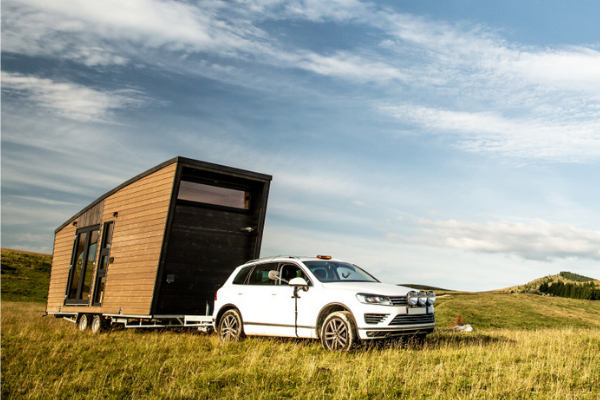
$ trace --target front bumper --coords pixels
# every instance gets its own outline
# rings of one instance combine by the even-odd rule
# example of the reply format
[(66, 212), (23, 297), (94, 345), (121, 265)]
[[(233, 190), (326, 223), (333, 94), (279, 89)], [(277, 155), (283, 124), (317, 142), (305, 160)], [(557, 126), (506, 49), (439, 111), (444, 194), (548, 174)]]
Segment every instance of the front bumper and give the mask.
[(395, 336), (425, 334), (433, 332), (435, 327), (435, 315), (433, 306), (423, 307), (396, 307), (374, 306), (362, 311), (368, 311), (361, 314), (355, 315), (357, 324), (358, 336), (363, 340), (392, 337)]

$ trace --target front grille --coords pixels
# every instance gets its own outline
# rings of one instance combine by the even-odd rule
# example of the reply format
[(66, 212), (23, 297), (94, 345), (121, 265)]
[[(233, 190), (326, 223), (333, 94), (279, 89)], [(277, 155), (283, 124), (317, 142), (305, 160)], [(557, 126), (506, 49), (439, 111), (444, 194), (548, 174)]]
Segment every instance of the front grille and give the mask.
[(389, 314), (364, 314), (364, 318), (366, 323), (369, 324), (377, 324), (382, 322)]
[(406, 296), (398, 296), (396, 297), (390, 297), (390, 299), (393, 305), (406, 305), (408, 304)]
[(434, 314), (420, 314), (414, 315), (398, 314), (389, 324), (390, 326), (395, 325), (411, 325), (426, 324), (430, 324), (435, 323), (435, 319)]

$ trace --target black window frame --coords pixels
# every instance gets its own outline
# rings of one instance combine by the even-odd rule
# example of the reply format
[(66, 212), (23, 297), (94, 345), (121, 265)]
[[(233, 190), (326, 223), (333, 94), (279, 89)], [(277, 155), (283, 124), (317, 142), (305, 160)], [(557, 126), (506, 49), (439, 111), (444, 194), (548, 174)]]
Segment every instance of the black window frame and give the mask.
[[(81, 298), (83, 286), (85, 279), (90, 254), (89, 250), (92, 233), (100, 230), (100, 224), (76, 229), (76, 236), (74, 242), (68, 279), (66, 288), (64, 304), (67, 305), (78, 305), (89, 306), (91, 301), (92, 293), (92, 287), (89, 288), (89, 297), (86, 299)], [(69, 298), (70, 293), (75, 271), (75, 265), (77, 261), (77, 252), (82, 233), (86, 233), (86, 241), (84, 249), (85, 256), (82, 261), (82, 270), (80, 271), (75, 298)], [(97, 246), (94, 255), (94, 261), (91, 272), (92, 276), (91, 283), (93, 282), (93, 274), (94, 274), (97, 261), (97, 254), (99, 250), (99, 246)]]
[[(106, 283), (106, 278), (109, 264), (111, 263), (110, 258), (110, 251), (112, 246), (114, 231), (114, 221), (108, 221), (103, 224), (101, 240), (100, 250), (96, 264), (96, 274), (92, 291), (91, 302), (93, 306), (102, 306), (103, 301), (97, 301), (99, 286), (102, 278), (105, 278), (105, 285)], [(106, 268), (102, 268), (103, 264), (103, 258), (106, 258)], [(107, 248), (108, 236), (109, 232), (111, 236), (109, 245)], [(103, 294), (107, 288), (104, 285)], [(102, 294), (102, 300), (105, 297)], [(111, 230), (108, 229), (112, 226)]]

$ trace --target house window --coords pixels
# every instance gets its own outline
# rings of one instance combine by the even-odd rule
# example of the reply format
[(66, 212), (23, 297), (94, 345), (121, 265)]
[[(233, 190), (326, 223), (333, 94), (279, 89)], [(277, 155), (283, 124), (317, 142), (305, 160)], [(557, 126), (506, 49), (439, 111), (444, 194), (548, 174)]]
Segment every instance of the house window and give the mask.
[(93, 306), (102, 306), (106, 282), (106, 277), (108, 269), (110, 257), (110, 250), (112, 245), (112, 241), (114, 226), (114, 222), (105, 222), (102, 233), (102, 240), (100, 250), (98, 270), (94, 287)]
[(74, 246), (67, 289), (65, 304), (72, 304), (89, 305), (90, 292), (94, 267), (96, 263), (96, 256), (99, 237), (99, 226), (97, 225), (77, 230)]
[(250, 194), (246, 191), (214, 186), (188, 181), (181, 181), (178, 194), (178, 199), (183, 200), (214, 205), (239, 209), (248, 210), (250, 205)]

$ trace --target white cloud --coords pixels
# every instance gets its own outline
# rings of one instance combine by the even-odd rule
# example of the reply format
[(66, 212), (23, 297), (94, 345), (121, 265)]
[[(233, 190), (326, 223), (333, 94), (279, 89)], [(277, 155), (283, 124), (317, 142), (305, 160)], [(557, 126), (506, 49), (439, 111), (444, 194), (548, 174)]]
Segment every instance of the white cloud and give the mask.
[(528, 118), (507, 118), (496, 112), (460, 112), (406, 104), (392, 106), (388, 105), (380, 106), (379, 110), (405, 122), (411, 123), (425, 129), (430, 133), (441, 135), (451, 134), (459, 138), (458, 146), (468, 151), (493, 153), (526, 158), (577, 162), (586, 161), (600, 157), (600, 110), (594, 114), (594, 118), (586, 117), (578, 119), (564, 118), (556, 121), (529, 116)]
[(454, 220), (444, 221), (434, 221), (424, 220), (418, 221), (424, 236), (408, 236), (389, 233), (387, 238), (392, 241), (398, 241), (406, 243), (425, 244), (430, 246), (455, 248), (469, 251), (489, 253), (503, 253), (516, 255), (529, 260), (549, 260), (572, 257), (600, 261), (600, 231), (595, 231), (577, 228), (567, 224), (552, 224), (539, 218), (530, 224), (505, 221), (499, 222), (489, 222), (485, 225), (474, 223)]
[(143, 105), (144, 101), (140, 99), (140, 93), (133, 90), (122, 90), (109, 92), (96, 90), (70, 82), (56, 82), (50, 79), (16, 73), (10, 73), (2, 71), (2, 91), (6, 93), (18, 92), (25, 97), (25, 103), (33, 103), (62, 117), (74, 120), (87, 122), (96, 121), (108, 121), (111, 110), (122, 109), (120, 108)]

